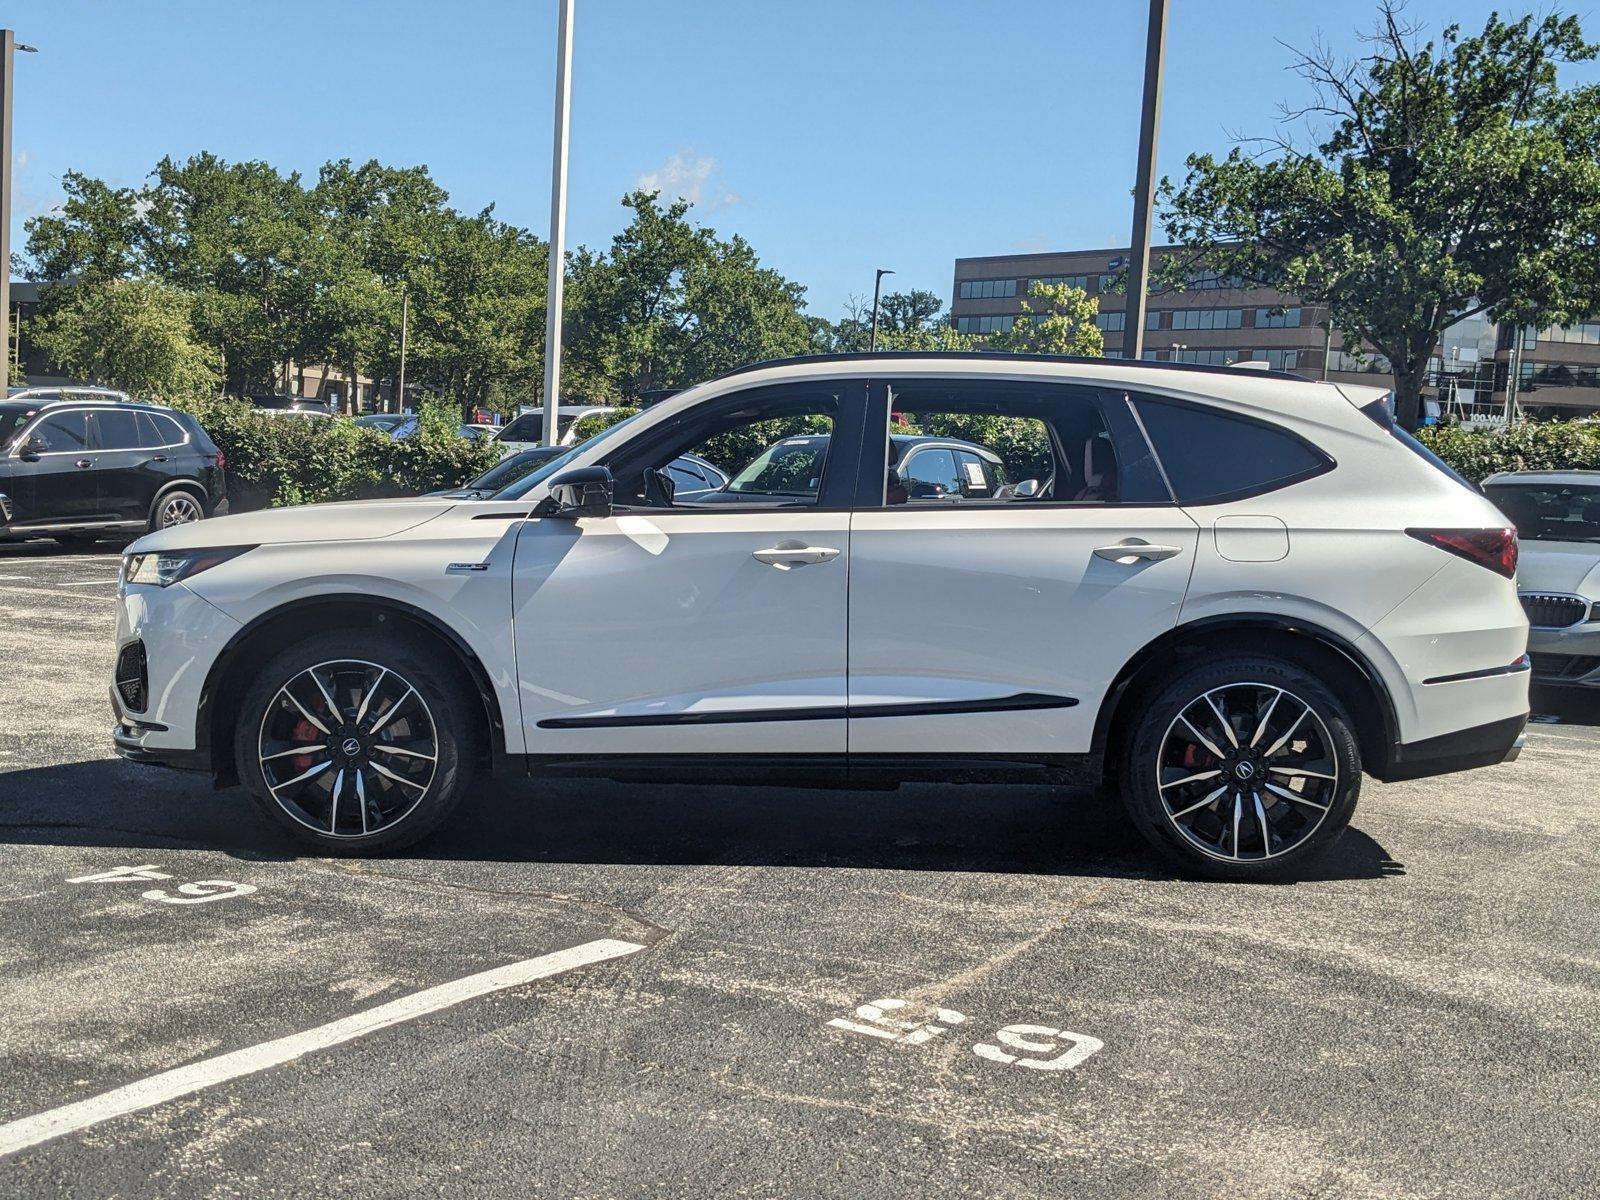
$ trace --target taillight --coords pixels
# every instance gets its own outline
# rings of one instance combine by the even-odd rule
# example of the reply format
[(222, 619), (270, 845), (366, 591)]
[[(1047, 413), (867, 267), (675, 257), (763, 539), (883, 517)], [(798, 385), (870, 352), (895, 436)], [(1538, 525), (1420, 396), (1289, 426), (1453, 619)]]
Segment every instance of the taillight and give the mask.
[(1453, 530), (1406, 529), (1408, 535), (1473, 562), (1507, 578), (1514, 578), (1518, 560), (1518, 547), (1516, 531), (1510, 528), (1497, 529)]
[(224, 450), (219, 447), (215, 455), (216, 465), (219, 470), (226, 470), (227, 458)]

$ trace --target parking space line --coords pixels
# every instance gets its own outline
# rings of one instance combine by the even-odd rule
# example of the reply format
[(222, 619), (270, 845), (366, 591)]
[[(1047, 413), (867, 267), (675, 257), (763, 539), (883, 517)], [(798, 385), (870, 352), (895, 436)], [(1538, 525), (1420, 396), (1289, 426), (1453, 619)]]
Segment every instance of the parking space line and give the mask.
[(110, 579), (103, 579), (72, 581), (64, 581), (57, 586), (65, 587), (73, 587), (115, 584), (119, 581), (115, 578)]
[(102, 1122), (151, 1107), (241, 1077), (288, 1063), (310, 1052), (326, 1049), (405, 1021), (460, 1004), (474, 998), (643, 950), (644, 945), (615, 939), (599, 939), (575, 947), (488, 970), (424, 990), (314, 1028), (157, 1074), (91, 1098), (0, 1125), (0, 1157)]

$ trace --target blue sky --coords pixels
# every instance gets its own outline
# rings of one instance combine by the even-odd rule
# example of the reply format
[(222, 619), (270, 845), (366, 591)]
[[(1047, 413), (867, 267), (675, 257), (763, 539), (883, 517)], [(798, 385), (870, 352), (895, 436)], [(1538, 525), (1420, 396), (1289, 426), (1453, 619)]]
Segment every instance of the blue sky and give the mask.
[[(892, 287), (927, 287), (948, 299), (955, 256), (1124, 244), (1128, 236), (1146, 7), (1138, 0), (577, 0), (568, 240), (603, 245), (620, 225), (619, 196), (641, 181), (696, 199), (702, 222), (749, 239), (766, 262), (807, 286), (810, 312), (835, 317), (849, 296), (870, 293), (873, 267), (895, 268)], [(161, 156), (211, 150), (230, 160), (257, 158), (310, 175), (330, 157), (427, 165), (460, 209), (494, 204), (501, 218), (547, 233), (556, 0), (24, 0), (0, 6), (0, 18), (41, 53), (18, 56), (15, 99), (16, 247), (23, 220), (60, 200), (59, 177), (71, 168), (133, 186)], [(1190, 150), (1226, 151), (1238, 137), (1272, 130), (1278, 101), (1303, 94), (1281, 42), (1356, 48), (1355, 31), (1372, 26), (1375, 0), (1173, 0), (1160, 169), (1174, 174)], [(1435, 29), (1447, 19), (1478, 27), (1493, 4), (1411, 0), (1410, 17)], [(1588, 65), (1572, 77), (1600, 78)]]

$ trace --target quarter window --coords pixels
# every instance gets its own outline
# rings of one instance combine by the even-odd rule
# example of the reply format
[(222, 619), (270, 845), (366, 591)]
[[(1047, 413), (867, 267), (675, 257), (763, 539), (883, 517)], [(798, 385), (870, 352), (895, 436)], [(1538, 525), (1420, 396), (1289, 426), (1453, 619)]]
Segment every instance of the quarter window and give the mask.
[(1193, 505), (1225, 502), (1285, 487), (1330, 470), (1332, 461), (1298, 437), (1280, 428), (1206, 408), (1138, 398), (1136, 407), (1179, 504)]
[(901, 477), (911, 501), (937, 499), (961, 495), (961, 488), (954, 455), (949, 448), (929, 448), (913, 452), (908, 457)]

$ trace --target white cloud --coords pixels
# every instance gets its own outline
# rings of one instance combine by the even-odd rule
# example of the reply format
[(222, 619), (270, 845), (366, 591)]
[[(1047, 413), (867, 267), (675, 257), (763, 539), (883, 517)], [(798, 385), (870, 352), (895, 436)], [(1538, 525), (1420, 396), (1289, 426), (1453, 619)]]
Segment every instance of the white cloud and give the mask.
[(659, 191), (667, 199), (684, 198), (707, 212), (739, 203), (742, 197), (727, 188), (722, 178), (717, 159), (713, 156), (697, 154), (693, 147), (687, 147), (674, 153), (655, 169), (639, 175), (634, 182), (636, 188), (648, 191)]

